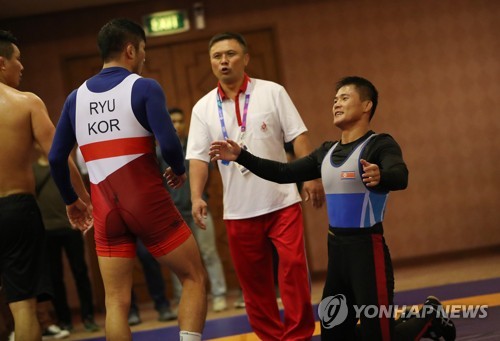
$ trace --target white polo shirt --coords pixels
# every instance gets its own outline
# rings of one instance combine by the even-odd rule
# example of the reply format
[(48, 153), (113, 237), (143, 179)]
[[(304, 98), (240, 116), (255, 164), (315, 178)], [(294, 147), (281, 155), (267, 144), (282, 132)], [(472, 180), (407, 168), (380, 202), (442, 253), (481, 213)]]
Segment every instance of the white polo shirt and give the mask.
[[(298, 112), (286, 91), (281, 85), (269, 81), (257, 79), (251, 79), (248, 85), (249, 100), (244, 141), (250, 152), (257, 156), (282, 162), (287, 162), (286, 154), (284, 150), (284, 142), (290, 142), (307, 130)], [(218, 165), (222, 178), (223, 185), (224, 219), (244, 219), (258, 216), (284, 208), (301, 201), (296, 184), (279, 184), (262, 179), (251, 173), (243, 174), (239, 171), (234, 162), (225, 165), (218, 161)], [(186, 159), (195, 159), (210, 162), (209, 148), (212, 141), (224, 139), (217, 102), (218, 91), (216, 87), (197, 102), (192, 111), (187, 150)], [(223, 118), (229, 139), (238, 141), (240, 130), (235, 109), (235, 102), (231, 99), (224, 99), (222, 103)], [(242, 92), (239, 96), (239, 106), (242, 117), (246, 93)]]

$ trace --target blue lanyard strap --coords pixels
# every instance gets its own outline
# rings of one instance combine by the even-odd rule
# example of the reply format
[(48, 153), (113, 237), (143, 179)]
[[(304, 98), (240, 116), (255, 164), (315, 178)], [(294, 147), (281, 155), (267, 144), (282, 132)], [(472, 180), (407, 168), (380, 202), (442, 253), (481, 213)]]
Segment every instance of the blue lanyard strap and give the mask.
[(245, 95), (245, 99), (244, 106), (243, 115), (242, 119), (241, 132), (245, 132), (246, 130), (246, 122), (248, 109), (250, 94), (247, 92)]
[[(226, 140), (229, 138), (224, 118), (222, 104), (222, 100), (220, 96), (221, 95), (217, 93), (217, 103), (219, 119), (224, 140)], [(250, 93), (247, 91), (245, 95), (245, 99), (243, 112), (242, 123), (240, 129), (240, 131), (244, 133), (246, 130), (246, 124), (248, 108), (249, 105)], [(222, 159), (222, 164), (227, 165), (229, 165), (229, 161), (223, 160)], [(238, 97), (236, 100), (239, 100), (239, 94)]]

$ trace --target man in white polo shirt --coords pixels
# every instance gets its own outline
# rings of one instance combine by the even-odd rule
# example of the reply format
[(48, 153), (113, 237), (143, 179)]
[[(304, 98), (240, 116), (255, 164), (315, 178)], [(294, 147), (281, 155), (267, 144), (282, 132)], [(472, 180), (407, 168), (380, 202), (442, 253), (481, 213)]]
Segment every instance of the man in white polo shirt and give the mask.
[[(280, 185), (261, 179), (236, 163), (219, 162), (218, 166), (222, 177), (223, 186), (224, 216), (231, 254), (242, 289), (251, 326), (257, 335), (263, 340), (309, 340), (314, 332), (314, 320), (311, 304), (310, 287), (303, 236), (303, 219), (300, 203), (301, 199), (295, 184)], [(218, 86), (202, 98), (193, 108), (186, 158), (190, 160), (190, 171), (192, 208), (195, 221), (203, 229), (208, 206), (202, 197), (208, 174), (210, 142), (221, 139), (235, 139), (258, 156), (286, 162), (284, 142), (292, 142), (298, 158), (312, 152), (306, 133), (307, 129), (286, 91), (281, 85), (268, 81), (250, 78), (245, 72), (249, 57), (245, 39), (237, 33), (222, 33), (213, 37), (208, 45), (212, 70), (219, 81)], [(276, 301), (273, 271), (272, 243), (276, 247), (279, 257), (279, 286), (285, 311), (285, 323), (281, 321)], [(314, 206), (319, 207), (324, 201), (324, 193), (321, 183), (313, 181), (303, 185), (307, 200), (311, 199)]]

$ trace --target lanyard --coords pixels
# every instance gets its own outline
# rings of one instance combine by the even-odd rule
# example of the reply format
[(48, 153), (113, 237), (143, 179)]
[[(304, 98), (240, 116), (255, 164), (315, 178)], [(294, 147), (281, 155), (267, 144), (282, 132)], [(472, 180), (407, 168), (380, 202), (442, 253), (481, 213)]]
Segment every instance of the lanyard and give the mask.
[[(217, 93), (217, 102), (219, 119), (224, 140), (227, 140), (229, 137), (227, 131), (227, 130), (224, 119), (222, 105), (222, 100), (220, 96), (221, 95)], [(244, 134), (246, 130), (246, 123), (249, 101), (250, 97), (250, 93), (248, 90), (245, 95), (245, 99), (243, 111), (242, 123), (240, 129), (241, 133)], [(227, 165), (229, 164), (229, 161), (223, 160), (222, 159), (222, 164)], [(239, 99), (239, 94), (237, 99), (238, 101)]]

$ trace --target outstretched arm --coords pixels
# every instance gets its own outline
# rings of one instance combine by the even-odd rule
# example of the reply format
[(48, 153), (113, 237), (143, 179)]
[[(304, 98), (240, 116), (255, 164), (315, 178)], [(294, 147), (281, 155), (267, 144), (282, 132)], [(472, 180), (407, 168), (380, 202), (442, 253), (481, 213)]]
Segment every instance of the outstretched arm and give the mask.
[[(321, 180), (317, 179), (305, 182), (303, 186), (303, 191), (305, 196), (303, 201), (308, 202), (311, 198), (313, 207), (318, 208), (322, 207), (326, 199), (324, 189)], [(293, 147), (297, 158), (305, 157), (312, 152), (312, 148), (308, 137), (306, 133), (302, 133), (293, 140)]]
[(381, 134), (374, 138), (373, 142), (368, 145), (362, 156), (363, 159), (362, 164), (364, 171), (364, 182), (375, 190), (386, 191), (392, 191), (405, 189), (408, 184), (408, 177), (409, 173), (406, 165), (403, 159), (401, 148), (393, 138), (387, 134)]
[(303, 181), (307, 181), (320, 178), (321, 174), (317, 166), (317, 161), (313, 154), (307, 156), (290, 163), (283, 163), (258, 157), (241, 148), (236, 142), (229, 139), (225, 141), (216, 141), (212, 142), (209, 153), (213, 161), (220, 160), (235, 161), (247, 168), (256, 175), (264, 179), (278, 183), (294, 183)]

